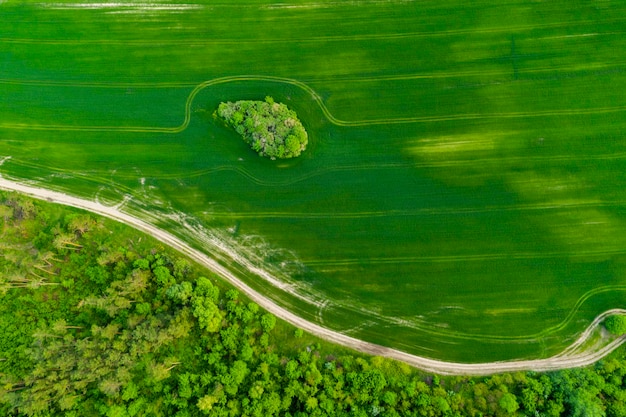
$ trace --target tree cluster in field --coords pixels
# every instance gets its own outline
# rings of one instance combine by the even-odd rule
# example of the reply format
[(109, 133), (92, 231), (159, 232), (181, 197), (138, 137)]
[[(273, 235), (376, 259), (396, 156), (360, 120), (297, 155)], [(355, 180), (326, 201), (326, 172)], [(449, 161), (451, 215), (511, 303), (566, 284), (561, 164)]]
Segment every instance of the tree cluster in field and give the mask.
[(235, 129), (251, 147), (255, 151), (260, 155), (274, 159), (281, 159), (297, 157), (305, 150), (308, 142), (308, 135), (295, 112), (289, 109), (285, 104), (277, 103), (270, 97), (266, 97), (265, 101), (241, 101), (220, 103), (217, 110), (217, 115), (223, 119), (227, 124)]
[(548, 373), (521, 372), (480, 378), (428, 376), (404, 364), (382, 358), (359, 355), (325, 343), (279, 321), (233, 289), (151, 239), (114, 222), (10, 194), (0, 193), (0, 230), (2, 234), (0, 264), (0, 416), (74, 417), (93, 416), (120, 417), (190, 417), (194, 416), (379, 417), (541, 416), (620, 417), (626, 416), (626, 361), (624, 348), (592, 367)]

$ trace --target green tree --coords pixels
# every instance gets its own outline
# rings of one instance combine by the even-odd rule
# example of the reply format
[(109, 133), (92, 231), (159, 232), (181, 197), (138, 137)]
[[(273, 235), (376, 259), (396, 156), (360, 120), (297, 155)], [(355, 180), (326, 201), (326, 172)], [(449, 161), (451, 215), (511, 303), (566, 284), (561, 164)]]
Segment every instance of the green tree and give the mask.
[(513, 394), (509, 393), (505, 393), (500, 399), (498, 403), (501, 408), (509, 415), (513, 415), (519, 408), (516, 398)]
[(615, 335), (621, 335), (626, 334), (626, 316), (622, 315), (611, 315), (605, 319), (604, 324), (605, 328), (611, 333)]
[(264, 314), (261, 318), (261, 326), (264, 332), (269, 333), (275, 327), (276, 321), (276, 317), (270, 314)]
[(188, 304), (189, 300), (193, 293), (193, 288), (191, 283), (185, 281), (179, 284), (175, 284), (168, 288), (166, 295), (171, 299), (183, 305)]

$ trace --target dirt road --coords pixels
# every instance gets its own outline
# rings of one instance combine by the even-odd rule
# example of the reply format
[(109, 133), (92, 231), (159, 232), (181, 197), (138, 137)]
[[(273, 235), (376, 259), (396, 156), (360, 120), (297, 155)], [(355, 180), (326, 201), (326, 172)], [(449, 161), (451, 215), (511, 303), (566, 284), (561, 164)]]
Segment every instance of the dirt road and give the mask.
[(526, 360), (472, 364), (455, 363), (435, 360), (414, 355), (390, 348), (366, 342), (320, 326), (299, 317), (252, 289), (228, 270), (203, 252), (194, 249), (177, 237), (150, 224), (122, 212), (116, 208), (105, 206), (96, 202), (82, 199), (46, 189), (34, 187), (5, 179), (0, 176), (0, 189), (16, 191), (38, 199), (82, 209), (122, 222), (152, 236), (186, 255), (228, 281), (245, 293), (255, 302), (274, 315), (323, 339), (370, 354), (387, 357), (402, 361), (429, 372), (450, 375), (484, 375), (502, 372), (522, 371), (526, 370), (545, 371), (584, 366), (594, 363), (620, 346), (626, 339), (626, 334), (603, 347), (589, 352), (576, 352), (590, 336), (592, 328), (598, 325), (606, 315), (614, 313), (625, 313), (625, 310), (611, 310), (597, 317), (592, 324), (573, 345), (560, 354), (550, 358), (533, 360)]

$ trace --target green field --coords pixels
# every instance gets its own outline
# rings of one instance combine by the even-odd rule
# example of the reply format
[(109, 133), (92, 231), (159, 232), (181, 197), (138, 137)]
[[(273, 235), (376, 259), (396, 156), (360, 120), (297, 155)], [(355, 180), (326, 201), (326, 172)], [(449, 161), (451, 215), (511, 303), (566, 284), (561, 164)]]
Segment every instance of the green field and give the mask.
[[(220, 258), (258, 289), (307, 318), (356, 337), (432, 358), (469, 362), (550, 356), (565, 348), (600, 312), (626, 304), (626, 63), (621, 56), (626, 47), (626, 2), (400, 1), (310, 2), (145, 2), (0, 1), (0, 159), (9, 155), (0, 168), (1, 175), (115, 205), (160, 225)], [(236, 133), (211, 116), (221, 101), (260, 100), (268, 95), (294, 109), (310, 134), (307, 151), (296, 160), (272, 161), (256, 156)], [(239, 256), (232, 261), (214, 245), (235, 249)], [(288, 283), (290, 292), (273, 287), (270, 278)]]

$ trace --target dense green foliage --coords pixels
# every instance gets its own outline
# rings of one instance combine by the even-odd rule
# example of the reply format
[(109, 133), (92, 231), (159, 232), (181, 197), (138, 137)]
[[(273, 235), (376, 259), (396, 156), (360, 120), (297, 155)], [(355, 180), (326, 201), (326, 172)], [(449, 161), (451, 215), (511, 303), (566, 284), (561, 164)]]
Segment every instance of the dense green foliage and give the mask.
[(266, 97), (265, 101), (243, 101), (220, 103), (217, 114), (239, 133), (243, 138), (259, 155), (268, 157), (272, 159), (286, 159), (299, 156), (306, 148), (308, 141), (308, 135), (294, 111), (290, 110), (285, 104), (277, 103), (270, 97)]
[(620, 315), (612, 315), (605, 319), (604, 324), (605, 328), (611, 333), (615, 335), (621, 335), (626, 334), (626, 316)]
[(626, 358), (622, 349), (593, 367), (545, 374), (527, 373), (504, 374), (485, 378), (441, 377), (424, 374), (406, 365), (378, 357), (364, 357), (324, 343), (277, 320), (224, 283), (147, 237), (109, 220), (0, 192), (0, 225), (2, 236), (0, 311), (0, 416), (74, 417), (91, 416), (121, 417), (270, 416), (300, 417), (311, 416), (399, 417), (522, 416), (622, 417), (626, 412)]

